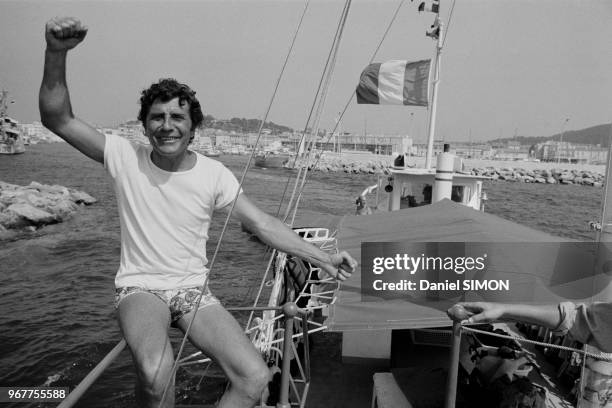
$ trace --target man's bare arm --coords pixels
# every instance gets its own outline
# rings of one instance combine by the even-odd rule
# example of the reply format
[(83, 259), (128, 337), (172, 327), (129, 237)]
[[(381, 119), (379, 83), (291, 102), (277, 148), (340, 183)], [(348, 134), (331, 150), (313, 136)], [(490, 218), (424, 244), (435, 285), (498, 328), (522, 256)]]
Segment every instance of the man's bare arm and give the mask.
[(461, 321), (465, 323), (486, 323), (506, 320), (519, 321), (542, 326), (553, 329), (557, 328), (561, 323), (561, 315), (557, 305), (533, 305), (511, 304), (480, 302), (462, 302), (454, 306), (447, 311), (450, 318), (456, 321)]
[(50, 20), (45, 26), (45, 36), (47, 44), (43, 77), (39, 95), (39, 108), (43, 125), (61, 137), (84, 154), (103, 164), (104, 156), (105, 136), (94, 128), (76, 117), (73, 113), (66, 80), (66, 64), (67, 52), (83, 41), (88, 29), (82, 25), (78, 19), (66, 17)]
[(244, 194), (240, 194), (234, 208), (234, 213), (238, 218), (243, 223), (264, 242), (274, 248), (299, 257), (321, 268), (331, 276), (340, 280), (346, 280), (353, 273), (357, 263), (345, 250), (335, 254), (329, 254), (306, 242), (281, 221), (257, 208)]

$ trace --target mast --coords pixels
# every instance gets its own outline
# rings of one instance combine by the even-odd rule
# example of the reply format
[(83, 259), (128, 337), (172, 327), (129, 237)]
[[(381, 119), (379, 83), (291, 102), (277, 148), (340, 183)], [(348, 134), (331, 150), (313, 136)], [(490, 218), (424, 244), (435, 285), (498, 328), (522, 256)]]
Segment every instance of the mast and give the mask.
[(438, 27), (439, 31), (436, 48), (436, 56), (434, 68), (434, 77), (432, 91), (432, 100), (429, 118), (428, 135), (428, 140), (427, 153), (425, 166), (426, 170), (431, 168), (434, 144), (435, 126), (437, 99), (437, 94), (439, 82), (439, 75), (444, 32), (443, 31), (443, 23), (437, 14), (435, 24), (433, 25)]

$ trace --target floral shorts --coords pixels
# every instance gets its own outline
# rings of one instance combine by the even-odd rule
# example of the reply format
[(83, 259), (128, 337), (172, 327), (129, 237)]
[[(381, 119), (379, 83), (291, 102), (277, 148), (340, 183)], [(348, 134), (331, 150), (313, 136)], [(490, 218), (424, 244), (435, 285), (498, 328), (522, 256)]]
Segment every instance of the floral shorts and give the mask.
[(150, 293), (156, 296), (169, 306), (171, 314), (171, 325), (175, 327), (178, 320), (191, 311), (196, 307), (199, 295), (202, 294), (202, 298), (198, 310), (210, 305), (217, 304), (221, 302), (212, 294), (208, 288), (203, 292), (201, 287), (196, 287), (165, 290), (151, 290), (139, 287), (124, 287), (122, 288), (116, 288), (115, 295), (115, 308), (117, 309), (120, 302), (126, 297), (132, 294), (140, 292), (145, 292)]

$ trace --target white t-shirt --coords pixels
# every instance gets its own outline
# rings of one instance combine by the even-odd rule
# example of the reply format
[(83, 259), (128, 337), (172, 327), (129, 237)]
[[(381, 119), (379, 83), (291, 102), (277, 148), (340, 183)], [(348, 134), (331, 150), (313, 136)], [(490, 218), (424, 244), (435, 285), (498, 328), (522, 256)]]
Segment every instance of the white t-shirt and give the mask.
[(161, 290), (202, 286), (208, 273), (206, 253), (206, 245), (211, 217), (215, 209), (223, 208), (232, 202), (239, 188), (239, 184), (234, 175), (221, 163), (196, 153), (197, 162), (191, 170), (177, 172), (168, 172), (157, 167), (150, 159), (152, 147), (133, 143), (117, 135), (106, 135), (104, 155), (104, 165), (113, 179), (118, 205), (121, 229), (121, 259), (115, 282), (117, 288), (135, 286), (156, 290)]

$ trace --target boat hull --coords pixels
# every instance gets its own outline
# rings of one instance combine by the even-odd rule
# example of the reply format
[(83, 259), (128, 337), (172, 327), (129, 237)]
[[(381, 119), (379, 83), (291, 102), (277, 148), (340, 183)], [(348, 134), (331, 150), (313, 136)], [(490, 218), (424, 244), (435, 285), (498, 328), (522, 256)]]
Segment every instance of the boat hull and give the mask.
[(269, 154), (267, 155), (260, 155), (255, 157), (254, 166), (262, 168), (284, 168), (290, 162), (291, 156), (287, 154), (283, 154), (273, 155)]
[(15, 143), (11, 144), (5, 143), (0, 143), (0, 154), (9, 155), (20, 154), (25, 153), (25, 146), (21, 143)]

